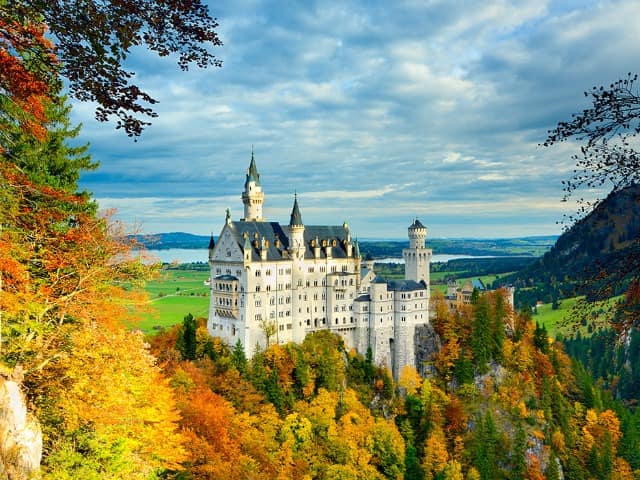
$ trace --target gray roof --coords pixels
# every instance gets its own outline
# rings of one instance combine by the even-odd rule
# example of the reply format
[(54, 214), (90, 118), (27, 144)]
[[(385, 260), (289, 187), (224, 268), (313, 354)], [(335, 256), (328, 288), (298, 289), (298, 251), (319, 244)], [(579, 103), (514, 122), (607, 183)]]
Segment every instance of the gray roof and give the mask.
[(364, 294), (355, 298), (354, 301), (359, 302), (367, 302), (371, 300), (371, 298), (369, 294)]
[(292, 226), (296, 226), (303, 225), (301, 214), (299, 208), (297, 199), (297, 195), (296, 194), (294, 201), (294, 203), (290, 219), (289, 225)]
[(253, 181), (258, 186), (260, 186), (260, 176), (257, 170), (256, 164), (254, 158), (253, 149), (252, 152), (250, 165), (247, 171), (245, 186), (246, 187), (249, 182)]
[(420, 228), (422, 229), (427, 228), (416, 218), (412, 224), (410, 225), (409, 229), (416, 229)]
[(384, 278), (379, 275), (377, 275), (372, 281), (372, 283), (379, 284), (386, 284), (387, 282)]
[[(278, 222), (244, 221), (232, 221), (229, 226), (235, 238), (237, 243), (244, 252), (245, 246), (252, 249), (252, 261), (260, 260), (260, 248), (264, 237), (267, 244), (267, 259), (276, 261), (289, 258), (285, 251), (289, 249), (289, 240), (285, 229)], [(347, 258), (346, 247), (347, 229), (341, 226), (305, 226), (303, 235), (305, 247), (305, 259), (314, 259), (314, 250), (311, 244), (317, 242), (320, 246), (320, 258), (326, 258), (326, 252), (323, 245), (333, 245), (331, 252), (333, 258)]]
[(209, 242), (208, 249), (211, 250), (215, 247), (215, 242), (213, 234), (211, 234), (210, 240)]
[(388, 289), (392, 291), (408, 291), (425, 290), (426, 288), (423, 283), (416, 282), (412, 280), (397, 280), (393, 281), (388, 281)]
[(221, 275), (214, 277), (214, 280), (228, 280), (226, 281), (233, 280), (238, 280), (238, 278), (234, 276), (226, 274), (227, 275)]

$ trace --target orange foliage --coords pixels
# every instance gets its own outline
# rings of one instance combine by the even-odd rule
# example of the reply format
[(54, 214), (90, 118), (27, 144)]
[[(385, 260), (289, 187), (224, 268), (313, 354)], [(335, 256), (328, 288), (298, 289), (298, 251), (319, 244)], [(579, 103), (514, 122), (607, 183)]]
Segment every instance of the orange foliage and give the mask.
[[(0, 118), (0, 131), (16, 124), (39, 140), (43, 140), (47, 134), (43, 125), (46, 121), (44, 105), (48, 98), (49, 86), (56, 62), (53, 52), (53, 45), (44, 35), (47, 27), (42, 23), (21, 23), (6, 17), (0, 19), (0, 95), (4, 96), (13, 104), (13, 108), (9, 107)], [(34, 69), (33, 65), (41, 61), (49, 65), (50, 69), (44, 68)], [(6, 148), (0, 143), (0, 152)], [(39, 59), (34, 63), (34, 57)]]

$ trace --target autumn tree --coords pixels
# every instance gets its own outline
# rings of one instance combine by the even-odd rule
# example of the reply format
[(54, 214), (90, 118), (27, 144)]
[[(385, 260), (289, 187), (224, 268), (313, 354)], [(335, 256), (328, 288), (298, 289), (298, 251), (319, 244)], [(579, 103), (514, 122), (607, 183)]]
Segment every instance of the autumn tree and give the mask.
[[(0, 4), (0, 60), (3, 64), (0, 75), (0, 88), (19, 94), (16, 98), (21, 101), (46, 94), (49, 82), (59, 74), (68, 80), (71, 95), (79, 100), (97, 102), (96, 118), (101, 121), (116, 117), (116, 128), (123, 128), (129, 136), (138, 136), (149, 122), (142, 120), (141, 116), (151, 118), (157, 116), (150, 106), (158, 102), (130, 80), (135, 73), (125, 68), (126, 59), (137, 49), (144, 48), (162, 57), (175, 56), (180, 69), (186, 70), (193, 65), (203, 68), (210, 66), (221, 66), (221, 61), (209, 50), (222, 44), (216, 32), (217, 21), (209, 15), (208, 8), (199, 0), (185, 1), (171, 0), (143, 0), (132, 2), (81, 0), (63, 0), (54, 2), (42, 0), (6, 0)], [(35, 120), (43, 120), (36, 115), (37, 101), (27, 105), (19, 105), (24, 111), (34, 114)], [(57, 46), (42, 41), (45, 28), (49, 29)], [(16, 85), (21, 88), (6, 88), (4, 84)]]
[[(573, 114), (571, 120), (559, 122), (555, 129), (549, 131), (544, 146), (550, 146), (573, 138), (581, 143), (580, 153), (571, 157), (576, 163), (573, 176), (563, 182), (566, 200), (578, 190), (606, 188), (612, 192), (619, 192), (630, 186), (640, 184), (640, 157), (637, 151), (637, 142), (640, 131), (640, 95), (637, 84), (638, 75), (630, 73), (608, 86), (596, 86), (583, 94), (591, 101), (591, 105), (579, 113)], [(631, 246), (626, 248), (624, 262), (616, 262), (615, 267), (609, 269), (607, 265), (598, 265), (601, 270), (599, 276), (607, 279), (606, 285), (600, 287), (605, 293), (611, 290), (611, 285), (623, 284), (629, 280), (638, 281), (640, 270), (640, 232), (636, 231), (632, 233)], [(594, 210), (603, 200), (599, 199), (590, 203), (582, 200), (577, 216), (569, 219), (572, 221), (577, 220)]]
[(550, 130), (544, 145), (549, 146), (573, 138), (583, 143), (580, 154), (573, 157), (576, 163), (576, 168), (573, 177), (563, 182), (566, 198), (581, 188), (597, 188), (608, 184), (612, 190), (617, 191), (629, 185), (640, 182), (640, 159), (634, 147), (634, 140), (640, 132), (640, 96), (636, 83), (639, 77), (630, 73), (625, 77), (607, 86), (595, 86), (589, 91), (584, 92), (585, 97), (591, 99), (592, 105), (578, 114), (573, 114), (571, 120), (559, 122), (555, 129)]

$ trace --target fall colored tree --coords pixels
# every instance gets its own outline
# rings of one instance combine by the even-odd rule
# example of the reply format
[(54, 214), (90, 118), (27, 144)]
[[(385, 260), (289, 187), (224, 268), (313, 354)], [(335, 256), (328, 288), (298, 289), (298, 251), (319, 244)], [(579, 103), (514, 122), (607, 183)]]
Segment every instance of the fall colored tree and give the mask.
[[(129, 136), (138, 136), (149, 122), (142, 120), (139, 116), (156, 117), (149, 106), (158, 102), (130, 81), (134, 73), (124, 68), (125, 61), (134, 49), (141, 46), (162, 57), (176, 55), (180, 69), (187, 70), (192, 64), (199, 67), (220, 66), (221, 62), (209, 49), (222, 44), (215, 30), (219, 25), (209, 14), (207, 6), (199, 0), (186, 2), (175, 0), (142, 0), (134, 2), (106, 2), (65, 0), (53, 2), (40, 0), (7, 0), (0, 4), (0, 63), (0, 88), (4, 88), (24, 112), (31, 113), (38, 122), (41, 106), (38, 98), (47, 94), (47, 85), (59, 74), (68, 79), (71, 95), (79, 100), (97, 102), (96, 119), (103, 121), (115, 116), (117, 120), (116, 127), (123, 128)], [(55, 51), (59, 61), (53, 56), (54, 46), (43, 38), (45, 28), (49, 29), (56, 42)]]

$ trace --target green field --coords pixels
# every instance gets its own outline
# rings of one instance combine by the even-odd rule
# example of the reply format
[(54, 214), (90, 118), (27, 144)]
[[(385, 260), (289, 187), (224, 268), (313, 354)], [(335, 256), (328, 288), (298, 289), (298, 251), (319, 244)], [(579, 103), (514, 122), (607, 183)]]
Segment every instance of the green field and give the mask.
[(150, 301), (151, 313), (145, 315), (136, 327), (147, 333), (161, 327), (167, 327), (181, 322), (189, 312), (196, 317), (206, 317), (208, 313), (209, 301), (209, 287), (203, 284), (209, 276), (209, 271), (202, 271), (171, 269), (163, 269), (158, 278), (148, 282), (146, 286)]
[(559, 333), (564, 337), (568, 337), (573, 335), (579, 331), (584, 336), (589, 335), (589, 329), (588, 324), (592, 324), (592, 328), (602, 328), (610, 325), (611, 315), (611, 306), (622, 297), (615, 297), (605, 302), (586, 306), (577, 304), (582, 297), (576, 297), (560, 300), (557, 309), (553, 311), (551, 303), (538, 305), (536, 309), (537, 313), (533, 314), (533, 320), (545, 326), (550, 337), (556, 337)]

